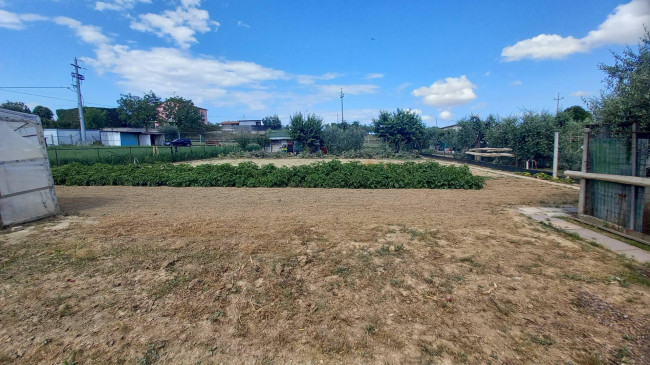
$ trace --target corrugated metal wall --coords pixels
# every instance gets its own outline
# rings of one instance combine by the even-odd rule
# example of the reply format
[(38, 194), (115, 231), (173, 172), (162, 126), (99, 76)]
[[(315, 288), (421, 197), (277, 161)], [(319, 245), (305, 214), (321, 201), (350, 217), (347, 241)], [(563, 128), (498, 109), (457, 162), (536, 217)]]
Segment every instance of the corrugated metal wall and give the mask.
[(59, 209), (46, 150), (42, 127), (39, 118), (34, 115), (0, 109), (0, 225), (6, 225), (17, 224), (38, 219), (58, 213)]

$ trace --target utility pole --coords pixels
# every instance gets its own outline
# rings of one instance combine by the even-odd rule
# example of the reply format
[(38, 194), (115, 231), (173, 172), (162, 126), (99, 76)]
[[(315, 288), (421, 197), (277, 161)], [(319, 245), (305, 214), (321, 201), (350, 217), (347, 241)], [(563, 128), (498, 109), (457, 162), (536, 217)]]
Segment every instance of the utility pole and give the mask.
[(83, 74), (79, 74), (79, 69), (81, 68), (78, 64), (78, 60), (75, 56), (72, 66), (76, 69), (71, 74), (75, 82), (72, 86), (76, 89), (78, 98), (78, 108), (80, 124), (81, 139), (82, 145), (86, 140), (86, 133), (84, 116), (83, 109), (83, 101), (81, 91), (81, 81), (85, 79)]
[(563, 100), (564, 98), (565, 97), (560, 98), (560, 94), (558, 91), (558, 96), (559, 97), (552, 99), (557, 101), (556, 112), (556, 116), (559, 112), (559, 104), (560, 100)]
[(343, 109), (343, 103), (344, 93), (342, 91), (342, 87), (341, 90), (340, 96), (341, 100), (341, 119), (342, 123), (344, 122)]

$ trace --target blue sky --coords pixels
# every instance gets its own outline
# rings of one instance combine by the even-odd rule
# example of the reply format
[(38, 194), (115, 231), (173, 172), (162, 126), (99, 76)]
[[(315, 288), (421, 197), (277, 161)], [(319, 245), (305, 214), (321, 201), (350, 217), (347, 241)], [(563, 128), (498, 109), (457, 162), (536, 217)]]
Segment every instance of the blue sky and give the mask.
[[(85, 79), (82, 88), (86, 105), (114, 107), (121, 93), (142, 94), (151, 90), (163, 98), (176, 95), (192, 99), (196, 105), (207, 108), (210, 122), (241, 119), (257, 119), (277, 113), (286, 125), (290, 114), (299, 111), (320, 114), (328, 124), (341, 118), (340, 88), (344, 88), (344, 119), (369, 123), (382, 110), (401, 108), (416, 110), (428, 125), (446, 126), (469, 114), (505, 116), (527, 110), (555, 110), (557, 93), (562, 97), (561, 106), (584, 105), (580, 97), (598, 95), (604, 75), (596, 66), (613, 62), (611, 51), (620, 52), (626, 44), (635, 46), (650, 21), (650, 1), (554, 1), (351, 1), (171, 0), (0, 0), (0, 87), (70, 86), (73, 57), (81, 58)], [(0, 100), (25, 101), (31, 108), (38, 104), (54, 109), (76, 107), (76, 95), (68, 89), (0, 89)]]

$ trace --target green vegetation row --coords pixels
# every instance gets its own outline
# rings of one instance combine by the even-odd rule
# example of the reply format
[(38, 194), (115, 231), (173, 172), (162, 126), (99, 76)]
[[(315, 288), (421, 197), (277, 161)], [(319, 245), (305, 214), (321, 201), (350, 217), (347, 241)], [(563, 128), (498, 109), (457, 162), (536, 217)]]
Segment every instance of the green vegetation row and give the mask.
[(156, 152), (152, 147), (114, 147), (92, 146), (81, 146), (47, 147), (51, 166), (58, 166), (73, 163), (77, 163), (89, 165), (97, 163), (116, 165), (123, 164), (144, 163), (169, 162), (176, 162), (221, 157), (236, 153), (259, 150), (259, 146), (255, 145), (247, 146), (244, 151), (238, 146), (202, 146), (180, 147), (176, 150), (166, 146), (159, 146)]
[(341, 163), (338, 159), (328, 162), (320, 162), (308, 165), (288, 167), (277, 167), (271, 164), (260, 167), (253, 162), (244, 162), (237, 165), (224, 164), (216, 165), (200, 165), (195, 167), (188, 165), (159, 164), (149, 165), (109, 165), (105, 164), (85, 165), (75, 163), (52, 168), (55, 185), (111, 185), (134, 186), (212, 187), (286, 187), (376, 189), (403, 188), (456, 189), (479, 189), (483, 187), (484, 177), (471, 175), (468, 167), (443, 166), (435, 162), (416, 163), (408, 162), (397, 164), (375, 164), (365, 165), (359, 162)]

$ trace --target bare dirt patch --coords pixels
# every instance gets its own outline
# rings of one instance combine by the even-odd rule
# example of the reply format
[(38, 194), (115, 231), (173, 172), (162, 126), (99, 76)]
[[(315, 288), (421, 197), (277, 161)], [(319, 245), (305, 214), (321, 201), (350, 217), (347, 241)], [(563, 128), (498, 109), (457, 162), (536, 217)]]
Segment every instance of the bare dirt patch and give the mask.
[(439, 190), (242, 189), (225, 188), (56, 187), (63, 213), (80, 219), (57, 218), (28, 225), (30, 229), (19, 237), (0, 231), (0, 363), (273, 363), (581, 363), (649, 361), (650, 290), (643, 283), (648, 269), (617, 257), (612, 253), (536, 223), (511, 211), (515, 206), (575, 204), (577, 191), (515, 178), (499, 177), (488, 180), (484, 189), (476, 191)]

